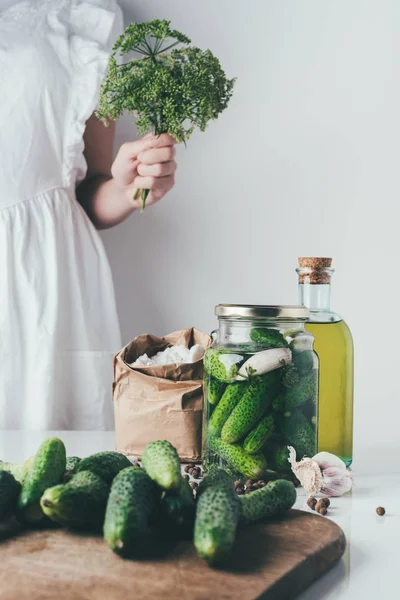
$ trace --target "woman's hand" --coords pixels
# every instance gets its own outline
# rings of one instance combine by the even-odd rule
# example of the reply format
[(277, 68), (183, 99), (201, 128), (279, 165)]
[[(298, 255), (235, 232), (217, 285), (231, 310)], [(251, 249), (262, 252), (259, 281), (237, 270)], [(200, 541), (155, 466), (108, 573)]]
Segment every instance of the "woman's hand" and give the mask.
[(174, 174), (176, 169), (175, 156), (175, 140), (166, 133), (158, 137), (149, 135), (140, 140), (123, 144), (113, 163), (113, 146), (115, 130), (115, 121), (107, 127), (93, 114), (87, 122), (84, 138), (85, 146), (84, 153), (88, 167), (87, 174), (76, 190), (77, 198), (93, 223), (99, 230), (115, 226), (125, 220), (133, 212), (142, 205), (139, 194), (137, 200), (132, 200), (138, 189), (151, 189), (145, 205), (153, 204), (162, 198), (174, 185)]
[(134, 208), (141, 208), (141, 199), (133, 200), (137, 190), (147, 189), (151, 190), (146, 201), (146, 206), (154, 204), (164, 197), (167, 192), (173, 187), (175, 173), (177, 166), (175, 160), (175, 147), (176, 141), (167, 133), (160, 136), (149, 135), (137, 141), (124, 143), (120, 148), (111, 168), (113, 180), (129, 202), (133, 204)]

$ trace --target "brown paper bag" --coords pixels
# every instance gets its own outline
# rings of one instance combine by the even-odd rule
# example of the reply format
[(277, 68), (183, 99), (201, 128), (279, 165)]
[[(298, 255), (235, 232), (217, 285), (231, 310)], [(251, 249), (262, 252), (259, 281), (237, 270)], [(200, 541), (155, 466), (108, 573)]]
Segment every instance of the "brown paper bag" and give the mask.
[(183, 345), (189, 348), (198, 343), (206, 350), (211, 342), (210, 336), (193, 328), (171, 333), (163, 338), (147, 334), (138, 336), (118, 353), (114, 361), (114, 375), (113, 394), (117, 450), (129, 456), (140, 456), (148, 442), (159, 439), (165, 439), (175, 446), (182, 461), (200, 461), (201, 455), (202, 406), (203, 396), (202, 388), (203, 368), (203, 359), (191, 364), (144, 366), (134, 367), (128, 366), (144, 353), (151, 357), (171, 345)]

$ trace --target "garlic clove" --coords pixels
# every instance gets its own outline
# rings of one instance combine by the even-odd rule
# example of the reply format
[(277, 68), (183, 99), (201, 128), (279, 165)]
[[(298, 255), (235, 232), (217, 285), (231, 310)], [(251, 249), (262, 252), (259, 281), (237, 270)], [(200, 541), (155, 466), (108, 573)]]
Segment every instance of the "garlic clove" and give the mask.
[(323, 479), (321, 470), (318, 463), (309, 458), (304, 458), (298, 462), (296, 460), (296, 452), (294, 448), (288, 445), (289, 452), (289, 456), (288, 460), (291, 464), (292, 470), (306, 492), (310, 495), (316, 494), (321, 491), (323, 484)]
[(236, 380), (242, 380), (250, 375), (262, 375), (286, 365), (290, 363), (292, 359), (292, 354), (290, 348), (273, 348), (253, 354), (240, 368)]
[(321, 490), (323, 486), (323, 478), (318, 464), (313, 461), (308, 461), (302, 460), (295, 469), (292, 469), (297, 478), (306, 492), (311, 495), (314, 494), (318, 494)]
[(322, 452), (311, 458), (304, 458), (298, 462), (296, 460), (296, 450), (292, 447), (288, 446), (289, 452), (289, 460), (293, 472), (300, 482), (305, 491), (310, 495), (314, 495), (321, 493), (330, 497), (340, 496), (350, 491), (352, 484), (352, 474), (348, 471), (344, 462), (336, 456), (327, 452)]
[(328, 496), (333, 497), (342, 496), (351, 490), (352, 486), (352, 476), (350, 472), (336, 469), (335, 467), (329, 467), (323, 470), (323, 485), (321, 492)]
[(321, 452), (312, 457), (312, 461), (313, 460), (318, 463), (321, 469), (324, 469), (330, 467), (335, 467), (339, 469), (346, 470), (346, 466), (344, 462), (340, 458), (333, 454), (328, 452)]

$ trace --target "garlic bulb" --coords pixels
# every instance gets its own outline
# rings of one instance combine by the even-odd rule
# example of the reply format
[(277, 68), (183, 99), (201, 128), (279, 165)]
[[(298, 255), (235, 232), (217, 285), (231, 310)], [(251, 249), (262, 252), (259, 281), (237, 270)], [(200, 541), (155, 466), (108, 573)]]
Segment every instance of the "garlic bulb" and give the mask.
[(332, 497), (340, 496), (348, 492), (352, 486), (352, 475), (347, 469), (345, 463), (335, 455), (327, 452), (321, 452), (310, 458), (306, 457), (297, 463), (296, 458), (296, 452), (293, 447), (288, 446), (289, 452), (289, 456), (288, 460), (291, 464), (292, 470), (306, 492), (310, 495), (321, 494)]
[(262, 375), (282, 367), (292, 362), (292, 354), (290, 348), (273, 348), (267, 350), (261, 351), (252, 355), (240, 368), (236, 380), (243, 380), (243, 378), (247, 378), (249, 374), (258, 375)]

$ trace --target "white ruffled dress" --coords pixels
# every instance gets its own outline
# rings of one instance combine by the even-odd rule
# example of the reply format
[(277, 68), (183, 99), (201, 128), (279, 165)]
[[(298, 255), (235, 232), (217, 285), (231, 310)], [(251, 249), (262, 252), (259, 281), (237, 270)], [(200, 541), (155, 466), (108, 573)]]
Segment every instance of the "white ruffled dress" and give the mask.
[(83, 155), (83, 137), (85, 123), (97, 106), (101, 82), (105, 74), (112, 45), (122, 28), (121, 13), (114, 0), (0, 0), (0, 373), (0, 429), (63, 429), (98, 430), (114, 428), (111, 393), (113, 355), (120, 349), (121, 342), (111, 273), (101, 239), (75, 197), (76, 184), (85, 176), (86, 165)]

